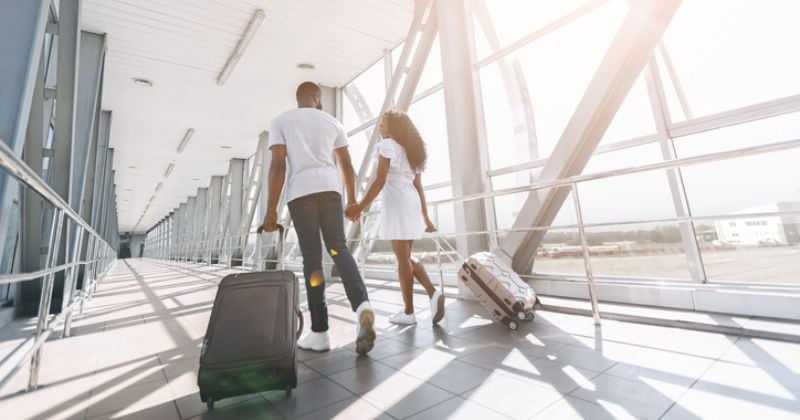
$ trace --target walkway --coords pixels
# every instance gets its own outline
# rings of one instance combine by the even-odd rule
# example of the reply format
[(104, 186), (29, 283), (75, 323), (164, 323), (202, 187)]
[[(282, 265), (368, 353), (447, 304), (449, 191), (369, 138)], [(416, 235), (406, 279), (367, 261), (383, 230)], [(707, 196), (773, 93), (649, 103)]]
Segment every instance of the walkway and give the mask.
[[(340, 284), (329, 285), (332, 339), (338, 349), (322, 354), (300, 351), (300, 386), (287, 401), (282, 391), (224, 400), (209, 414), (197, 395), (196, 376), (199, 351), (219, 279), (228, 272), (208, 267), (169, 266), (143, 260), (118, 260), (75, 325), (72, 338), (51, 340), (45, 347), (40, 390), (22, 394), (28, 371), (22, 368), (0, 391), (0, 419), (57, 418), (139, 418), (144, 419), (237, 418), (344, 418), (413, 418), (417, 419), (468, 418), (667, 418), (797, 418), (800, 411), (800, 345), (651, 326), (605, 321), (601, 331), (594, 328), (589, 318), (541, 311), (534, 322), (513, 333), (492, 322), (474, 302), (449, 300), (445, 319), (440, 327), (429, 326), (425, 298), (416, 295), (421, 324), (403, 329), (387, 323), (387, 317), (400, 309), (398, 291), (370, 289), (371, 298), (378, 314), (379, 341), (368, 357), (358, 357), (353, 348), (354, 320)], [(30, 323), (18, 322), (0, 333), (0, 357), (7, 353)]]

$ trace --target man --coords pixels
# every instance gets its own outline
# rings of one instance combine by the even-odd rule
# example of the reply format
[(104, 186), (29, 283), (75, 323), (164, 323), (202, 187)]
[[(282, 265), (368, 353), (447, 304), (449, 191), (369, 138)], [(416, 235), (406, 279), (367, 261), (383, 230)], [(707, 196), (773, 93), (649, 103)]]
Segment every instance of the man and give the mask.
[(269, 132), (269, 145), (272, 155), (268, 178), (269, 192), (267, 211), (262, 226), (265, 231), (276, 231), (278, 218), (277, 208), (286, 173), (287, 159), (289, 168), (286, 197), (301, 249), (309, 311), (311, 315), (311, 331), (298, 340), (298, 347), (315, 351), (326, 351), (330, 349), (327, 307), (322, 263), (321, 232), (328, 252), (336, 264), (352, 309), (356, 312), (357, 324), (356, 351), (363, 355), (373, 348), (376, 337), (374, 326), (375, 315), (369, 302), (366, 288), (345, 240), (341, 187), (335, 156), (344, 181), (349, 210), (356, 202), (355, 182), (356, 177), (348, 150), (347, 138), (343, 127), (336, 119), (321, 111), (321, 88), (313, 82), (304, 82), (298, 86), (296, 94), (298, 108), (281, 114), (272, 121)]

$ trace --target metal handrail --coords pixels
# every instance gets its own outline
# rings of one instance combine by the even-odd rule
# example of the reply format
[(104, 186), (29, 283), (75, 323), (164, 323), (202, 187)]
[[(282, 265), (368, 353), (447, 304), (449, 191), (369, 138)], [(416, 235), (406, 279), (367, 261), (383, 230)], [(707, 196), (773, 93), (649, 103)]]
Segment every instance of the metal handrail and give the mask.
[(574, 183), (579, 183), (618, 176), (627, 175), (663, 169), (673, 169), (681, 167), (691, 166), (736, 158), (800, 148), (800, 139), (786, 141), (722, 152), (706, 154), (685, 158), (665, 160), (661, 162), (605, 171), (584, 175), (577, 175), (550, 181), (540, 181), (524, 186), (495, 190), (488, 192), (465, 195), (460, 197), (427, 202), (430, 205), (438, 205), (492, 198), (499, 196), (508, 195), (552, 188), (567, 187)]
[(58, 194), (37, 174), (19, 157), (9, 148), (5, 141), (0, 141), (0, 165), (9, 173), (25, 184), (60, 210), (74, 222), (81, 227), (104, 242), (112, 249), (114, 249), (105, 240), (102, 235), (97, 232)]
[[(11, 356), (0, 362), (0, 385), (9, 379), (17, 369), (30, 359), (30, 373), (27, 390), (37, 389), (43, 345), (62, 319), (64, 323), (64, 336), (69, 336), (74, 309), (79, 305), (82, 314), (84, 301), (91, 296), (96, 287), (98, 280), (106, 274), (115, 256), (114, 248), (33, 170), (0, 139), (0, 167), (53, 205), (53, 216), (50, 231), (47, 262), (44, 269), (33, 272), (9, 274), (0, 276), (0, 284), (8, 284), (44, 278), (39, 305), (35, 334), (23, 343)], [(72, 288), (69, 292), (70, 301), (60, 314), (51, 317), (49, 313), (55, 279), (55, 273), (67, 270), (72, 282)], [(66, 255), (68, 262), (55, 267), (62, 233), (66, 226), (64, 222), (65, 218), (69, 218), (76, 228), (72, 251)], [(84, 275), (84, 288), (78, 293), (76, 288), (78, 267), (82, 265), (91, 266)], [(80, 261), (84, 236), (88, 231), (86, 260)]]

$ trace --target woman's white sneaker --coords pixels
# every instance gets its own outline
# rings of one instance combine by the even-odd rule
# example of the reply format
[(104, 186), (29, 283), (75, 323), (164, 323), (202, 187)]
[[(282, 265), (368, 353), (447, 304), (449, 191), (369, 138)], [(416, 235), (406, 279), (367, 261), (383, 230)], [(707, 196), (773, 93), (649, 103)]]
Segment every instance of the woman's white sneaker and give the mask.
[(436, 290), (430, 300), (431, 314), (432, 323), (436, 324), (441, 321), (444, 315), (444, 309), (445, 298), (441, 291)]
[(415, 314), (407, 314), (402, 310), (389, 318), (389, 321), (394, 324), (407, 325), (412, 325), (416, 324)]

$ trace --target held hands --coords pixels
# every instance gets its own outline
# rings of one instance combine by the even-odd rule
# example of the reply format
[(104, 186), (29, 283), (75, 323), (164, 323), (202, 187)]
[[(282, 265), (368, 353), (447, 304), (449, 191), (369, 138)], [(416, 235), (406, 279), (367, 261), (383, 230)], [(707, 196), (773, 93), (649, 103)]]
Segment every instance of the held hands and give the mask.
[(349, 203), (345, 209), (345, 217), (349, 220), (355, 222), (359, 220), (361, 216), (362, 211), (359, 205), (355, 203)]

